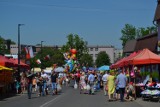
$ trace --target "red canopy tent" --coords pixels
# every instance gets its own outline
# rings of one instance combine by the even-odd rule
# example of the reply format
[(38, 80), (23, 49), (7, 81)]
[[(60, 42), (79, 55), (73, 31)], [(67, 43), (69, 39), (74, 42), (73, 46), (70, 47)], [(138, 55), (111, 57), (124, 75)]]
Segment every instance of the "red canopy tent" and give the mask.
[(123, 63), (124, 63), (124, 66), (128, 66), (129, 64), (129, 60), (133, 59), (134, 57), (140, 54), (141, 54), (142, 50), (139, 50), (141, 51), (131, 53), (125, 60)]
[(112, 68), (116, 68), (126, 66), (128, 65), (128, 60), (133, 57), (137, 55), (138, 54), (140, 53), (138, 52), (139, 53), (134, 52), (132, 53), (127, 57), (125, 57), (118, 61), (110, 67)]
[(122, 66), (122, 62), (128, 57), (125, 57), (121, 59), (111, 66), (111, 68), (117, 68)]
[(140, 53), (133, 57), (128, 60), (128, 62), (130, 65), (134, 65), (149, 64), (156, 64), (160, 63), (160, 56), (159, 56), (156, 54), (152, 52), (148, 49), (143, 49)]
[(14, 63), (4, 56), (0, 55), (0, 65), (7, 67), (10, 67), (14, 65)]
[[(14, 62), (15, 66), (18, 66), (18, 59), (9, 58), (11, 59), (8, 60), (12, 60), (10, 61)], [(29, 65), (26, 64), (21, 61), (20, 62), (20, 66), (24, 67), (29, 68)]]

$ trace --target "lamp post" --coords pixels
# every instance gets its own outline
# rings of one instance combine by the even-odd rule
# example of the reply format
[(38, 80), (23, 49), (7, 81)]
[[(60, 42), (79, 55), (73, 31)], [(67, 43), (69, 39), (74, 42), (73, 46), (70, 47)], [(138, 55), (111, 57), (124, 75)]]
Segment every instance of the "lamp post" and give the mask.
[(25, 24), (18, 24), (18, 77), (20, 80), (20, 47), (21, 49), (20, 44), (20, 26), (23, 26)]
[(42, 57), (42, 46), (44, 41), (41, 41), (41, 73), (42, 71), (43, 64)]

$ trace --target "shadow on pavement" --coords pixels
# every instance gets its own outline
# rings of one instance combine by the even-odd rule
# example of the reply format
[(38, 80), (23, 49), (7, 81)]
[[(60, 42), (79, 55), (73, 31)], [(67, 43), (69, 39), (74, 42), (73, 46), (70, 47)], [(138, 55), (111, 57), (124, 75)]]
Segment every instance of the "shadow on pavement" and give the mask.
[(0, 96), (0, 101), (7, 101), (5, 99), (17, 96), (20, 96), (20, 94), (12, 93), (7, 93)]

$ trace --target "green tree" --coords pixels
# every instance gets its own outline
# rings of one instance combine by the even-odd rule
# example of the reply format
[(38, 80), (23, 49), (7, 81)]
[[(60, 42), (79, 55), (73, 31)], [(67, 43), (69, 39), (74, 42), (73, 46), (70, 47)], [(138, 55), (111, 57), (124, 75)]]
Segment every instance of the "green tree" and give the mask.
[[(36, 63), (36, 60), (39, 59), (40, 59), (42, 63), (40, 64), (42, 64), (42, 68), (50, 67), (54, 65), (52, 64), (58, 64), (56, 65), (60, 66), (64, 65), (64, 58), (62, 52), (58, 49), (47, 47), (43, 47), (42, 50), (42, 54), (41, 51), (37, 53), (35, 57), (31, 59), (30, 60), (31, 64), (31, 68), (36, 67), (41, 67), (41, 65)], [(48, 59), (46, 59), (47, 54), (48, 55), (51, 57)]]
[(7, 49), (5, 48), (8, 46), (6, 46), (4, 38), (3, 39), (0, 35), (0, 54), (1, 54), (5, 55), (3, 54), (9, 54), (11, 52)]
[(152, 33), (157, 32), (157, 28), (153, 26), (145, 28), (142, 27), (138, 28), (137, 28), (130, 24), (125, 24), (125, 27), (121, 30), (122, 36), (121, 35), (120, 39), (122, 42), (122, 47), (124, 48), (125, 45), (128, 40), (131, 40), (139, 38), (147, 35)]
[(89, 67), (93, 66), (93, 59), (91, 55), (87, 54), (83, 54), (81, 58), (80, 59), (80, 64), (87, 65)]
[(87, 42), (82, 39), (84, 38), (80, 38), (79, 35), (75, 34), (76, 35), (72, 34), (69, 34), (67, 37), (68, 40), (65, 45), (63, 45), (61, 49), (62, 51), (62, 52), (66, 53), (64, 52), (69, 52), (71, 48), (72, 50), (73, 48), (77, 50), (76, 58), (79, 60), (81, 59), (81, 56), (84, 56), (82, 55), (88, 53), (87, 44)]
[(100, 52), (99, 51), (96, 61), (97, 68), (98, 67), (105, 65), (110, 65), (110, 59), (108, 54), (104, 51)]
[(143, 37), (147, 35), (152, 33), (157, 32), (157, 28), (153, 26), (145, 28), (141, 27), (137, 29), (137, 38)]
[(130, 40), (137, 38), (136, 37), (136, 28), (133, 26), (129, 24), (125, 24), (125, 27), (121, 30), (122, 36), (120, 39), (122, 42), (122, 46), (124, 47), (127, 41)]

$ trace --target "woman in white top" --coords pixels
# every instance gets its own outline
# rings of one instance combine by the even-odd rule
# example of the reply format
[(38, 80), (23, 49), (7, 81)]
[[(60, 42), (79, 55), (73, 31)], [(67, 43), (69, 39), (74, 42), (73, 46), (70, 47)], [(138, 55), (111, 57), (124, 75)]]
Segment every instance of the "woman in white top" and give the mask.
[(85, 83), (86, 77), (84, 72), (83, 71), (80, 77), (80, 88), (82, 89), (86, 89), (86, 81)]

